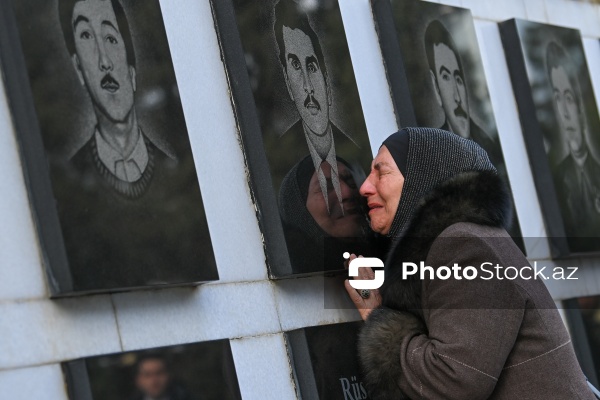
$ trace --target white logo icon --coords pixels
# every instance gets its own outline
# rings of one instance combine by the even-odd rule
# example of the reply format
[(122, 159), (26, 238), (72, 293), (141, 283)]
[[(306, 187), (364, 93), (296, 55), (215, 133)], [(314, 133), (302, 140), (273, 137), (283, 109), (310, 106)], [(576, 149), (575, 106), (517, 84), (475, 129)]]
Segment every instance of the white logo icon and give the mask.
[[(349, 264), (349, 277), (359, 277), (359, 268), (374, 268), (378, 267), (383, 268), (384, 264), (381, 259), (368, 257), (364, 258), (360, 257), (352, 260)], [(378, 289), (384, 284), (384, 270), (378, 269), (374, 271), (374, 279), (363, 280), (361, 279), (353, 279), (349, 281), (350, 285), (355, 289), (359, 290), (364, 289)], [(346, 260), (350, 258), (350, 254), (346, 252), (343, 256)]]

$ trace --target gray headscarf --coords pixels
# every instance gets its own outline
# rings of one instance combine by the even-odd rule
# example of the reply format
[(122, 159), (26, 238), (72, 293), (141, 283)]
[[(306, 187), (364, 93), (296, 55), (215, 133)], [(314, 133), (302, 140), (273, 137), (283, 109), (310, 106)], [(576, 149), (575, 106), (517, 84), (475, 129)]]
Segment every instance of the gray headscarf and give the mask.
[[(421, 199), (439, 184), (460, 173), (472, 171), (497, 171), (489, 159), (487, 153), (478, 144), (471, 140), (465, 139), (453, 133), (438, 129), (424, 128), (405, 128), (393, 134), (381, 145), (386, 145), (396, 162), (400, 167), (405, 179), (398, 208), (390, 229), (388, 236), (393, 237), (401, 237), (409, 225)], [(400, 145), (408, 142), (408, 149), (400, 149)]]
[(329, 236), (315, 221), (306, 206), (310, 181), (315, 171), (314, 165), (312, 159), (309, 155), (299, 162), (287, 173), (282, 182), (279, 194), (279, 205), (280, 213), (284, 226), (301, 231), (314, 240), (319, 241), (323, 238)]

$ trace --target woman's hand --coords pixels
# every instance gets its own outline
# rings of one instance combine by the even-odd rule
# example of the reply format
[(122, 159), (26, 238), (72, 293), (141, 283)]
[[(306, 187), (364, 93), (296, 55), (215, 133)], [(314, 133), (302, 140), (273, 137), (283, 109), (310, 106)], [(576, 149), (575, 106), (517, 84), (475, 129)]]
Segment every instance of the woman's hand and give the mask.
[[(368, 298), (363, 298), (358, 291), (351, 286), (349, 280), (345, 279), (345, 287), (349, 295), (359, 312), (363, 320), (366, 320), (372, 310), (380, 306), (382, 302), (382, 300), (378, 289), (372, 289)], [(359, 268), (359, 278), (362, 280), (370, 280), (374, 279), (374, 271), (370, 268)], [(356, 258), (356, 255), (352, 254), (345, 264), (346, 270), (348, 267), (350, 262)]]

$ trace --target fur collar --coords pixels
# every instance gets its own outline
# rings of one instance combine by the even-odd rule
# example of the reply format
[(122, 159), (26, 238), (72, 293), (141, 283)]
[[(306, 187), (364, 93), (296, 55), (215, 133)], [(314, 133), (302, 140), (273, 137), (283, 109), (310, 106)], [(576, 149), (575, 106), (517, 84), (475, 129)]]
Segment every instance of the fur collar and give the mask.
[(358, 343), (358, 353), (370, 399), (396, 399), (400, 400), (409, 398), (401, 391), (398, 381), (403, 373), (400, 357), (404, 339), (427, 332), (421, 307), (421, 282), (417, 275), (402, 281), (400, 270), (402, 263), (408, 261), (417, 263), (426, 259), (433, 241), (448, 227), (459, 222), (468, 222), (497, 227), (506, 227), (510, 221), (510, 206), (509, 197), (501, 178), (489, 171), (461, 173), (446, 181), (433, 190), (420, 201), (413, 218), (404, 235), (394, 242), (386, 263), (386, 277), (384, 285), (380, 290), (384, 305), (372, 311), (360, 333)]
[(474, 171), (461, 173), (445, 181), (421, 199), (412, 220), (404, 233), (394, 241), (388, 254), (386, 265), (386, 279), (381, 291), (384, 306), (397, 310), (405, 310), (416, 314), (422, 318), (421, 301), (421, 282), (416, 275), (406, 281), (401, 279), (401, 266), (404, 261), (418, 263), (425, 260), (433, 242), (447, 227), (460, 222), (468, 222), (497, 227), (508, 227), (511, 219), (511, 205), (506, 187), (502, 180), (496, 173), (489, 171)]

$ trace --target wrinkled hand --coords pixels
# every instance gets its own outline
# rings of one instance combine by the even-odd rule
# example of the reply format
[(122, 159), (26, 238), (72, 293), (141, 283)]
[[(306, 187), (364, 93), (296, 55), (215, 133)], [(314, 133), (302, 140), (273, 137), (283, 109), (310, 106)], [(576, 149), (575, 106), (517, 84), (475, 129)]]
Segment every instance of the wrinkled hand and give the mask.
[[(359, 292), (351, 286), (349, 280), (346, 278), (344, 285), (350, 297), (360, 314), (363, 320), (366, 320), (372, 310), (380, 306), (382, 302), (381, 296), (378, 289), (374, 289), (370, 290), (370, 296), (366, 299), (362, 298)], [(370, 280), (374, 279), (374, 271), (370, 268), (359, 268), (359, 279), (366, 280)], [(349, 263), (357, 257), (356, 255), (352, 254), (349, 259), (344, 264), (347, 270), (349, 266)]]

